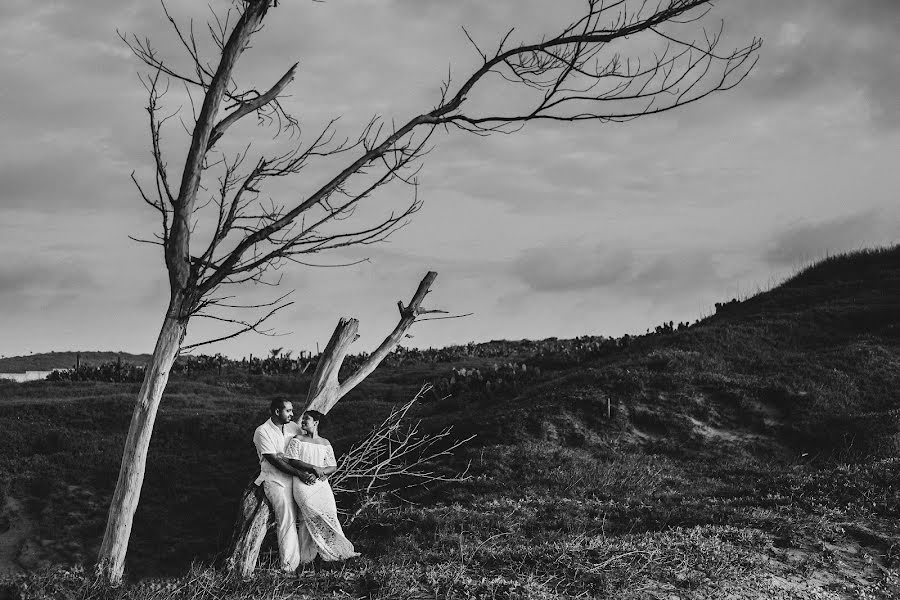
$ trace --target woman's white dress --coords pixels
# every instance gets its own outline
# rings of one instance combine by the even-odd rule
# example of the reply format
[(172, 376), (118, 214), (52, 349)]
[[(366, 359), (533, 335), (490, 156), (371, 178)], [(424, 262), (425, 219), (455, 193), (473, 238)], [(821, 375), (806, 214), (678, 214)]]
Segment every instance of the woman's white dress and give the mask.
[[(300, 559), (302, 563), (310, 563), (318, 553), (324, 561), (338, 561), (358, 556), (352, 544), (344, 535), (338, 519), (335, 500), (331, 487), (326, 479), (318, 479), (312, 484), (306, 484), (294, 476), (292, 485), (294, 499), (299, 508), (298, 531), (300, 546)], [(284, 453), (284, 457), (295, 459), (320, 467), (336, 466), (335, 456), (331, 444), (318, 444), (304, 440), (300, 435), (289, 440)]]

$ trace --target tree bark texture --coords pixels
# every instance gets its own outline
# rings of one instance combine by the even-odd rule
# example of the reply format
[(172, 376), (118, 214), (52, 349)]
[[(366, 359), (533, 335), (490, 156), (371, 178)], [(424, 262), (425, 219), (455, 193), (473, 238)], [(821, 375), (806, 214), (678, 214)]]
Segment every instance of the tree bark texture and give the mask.
[(325, 414), (340, 398), (341, 385), (337, 378), (342, 363), (351, 345), (358, 337), (358, 319), (345, 317), (340, 319), (326, 347), (319, 360), (310, 385), (304, 410), (316, 410)]
[(170, 370), (178, 353), (186, 328), (186, 323), (172, 317), (170, 309), (165, 319), (150, 363), (146, 372), (133, 413), (125, 445), (117, 483), (111, 502), (105, 531), (96, 568), (97, 575), (112, 585), (121, 584), (124, 568), (124, 561), (130, 536), (134, 514), (137, 508), (145, 471), (147, 455), (154, 424), (161, 398), (169, 377)]
[(250, 482), (243, 492), (239, 508), (237, 523), (230, 542), (225, 561), (225, 569), (231, 575), (245, 579), (251, 576), (257, 563), (261, 545), (272, 519), (272, 511), (262, 487)]

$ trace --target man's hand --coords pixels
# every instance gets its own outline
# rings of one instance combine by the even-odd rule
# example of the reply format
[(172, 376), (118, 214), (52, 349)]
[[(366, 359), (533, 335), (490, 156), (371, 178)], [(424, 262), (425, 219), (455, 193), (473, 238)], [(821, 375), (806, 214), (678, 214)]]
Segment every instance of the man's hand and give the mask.
[(310, 484), (315, 482), (315, 476), (304, 470), (300, 470), (288, 463), (286, 459), (275, 454), (264, 454), (263, 457), (271, 464), (279, 470), (287, 475), (299, 477), (305, 483)]

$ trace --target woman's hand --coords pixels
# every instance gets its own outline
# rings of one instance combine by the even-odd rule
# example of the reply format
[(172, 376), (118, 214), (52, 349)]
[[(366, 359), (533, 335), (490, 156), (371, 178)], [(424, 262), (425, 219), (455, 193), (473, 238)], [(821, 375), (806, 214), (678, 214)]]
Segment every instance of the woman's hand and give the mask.
[(326, 476), (324, 469), (320, 467), (315, 467), (314, 470), (317, 479), (324, 479)]

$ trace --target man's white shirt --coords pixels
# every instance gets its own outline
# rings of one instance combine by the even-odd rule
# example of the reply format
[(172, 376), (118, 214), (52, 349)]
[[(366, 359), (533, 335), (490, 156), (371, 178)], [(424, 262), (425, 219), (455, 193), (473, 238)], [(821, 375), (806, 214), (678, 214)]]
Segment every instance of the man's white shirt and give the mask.
[(262, 455), (267, 454), (278, 454), (283, 453), (287, 442), (301, 431), (299, 424), (292, 421), (282, 427), (274, 424), (270, 418), (264, 423), (255, 429), (253, 440), (260, 463), (260, 474), (255, 481), (256, 486), (265, 481), (271, 481), (287, 487), (291, 487), (291, 476), (281, 471), (267, 461)]

